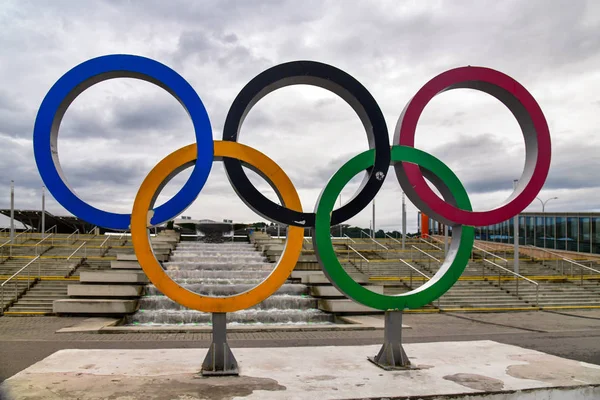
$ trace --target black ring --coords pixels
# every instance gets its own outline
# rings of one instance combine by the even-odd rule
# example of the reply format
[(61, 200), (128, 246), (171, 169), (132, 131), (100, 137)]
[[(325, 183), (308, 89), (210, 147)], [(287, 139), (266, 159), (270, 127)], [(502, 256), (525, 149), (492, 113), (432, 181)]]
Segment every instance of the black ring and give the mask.
[[(369, 170), (358, 191), (349, 202), (333, 212), (331, 220), (332, 225), (338, 224), (355, 216), (371, 202), (382, 186), (390, 164), (390, 147), (387, 126), (383, 115), (376, 101), (364, 86), (349, 74), (330, 65), (311, 61), (295, 61), (277, 65), (264, 71), (250, 81), (240, 92), (233, 102), (227, 115), (223, 131), (223, 141), (237, 141), (242, 124), (247, 114), (258, 101), (272, 91), (284, 87), (299, 84), (313, 85), (333, 92), (347, 102), (355, 111), (365, 127), (370, 148), (375, 150), (374, 166)], [(257, 190), (247, 177), (238, 159), (224, 158), (225, 169), (232, 187), (247, 206), (266, 219), (283, 224), (296, 226), (313, 227), (315, 222), (315, 214), (299, 212), (281, 206), (270, 200)]]

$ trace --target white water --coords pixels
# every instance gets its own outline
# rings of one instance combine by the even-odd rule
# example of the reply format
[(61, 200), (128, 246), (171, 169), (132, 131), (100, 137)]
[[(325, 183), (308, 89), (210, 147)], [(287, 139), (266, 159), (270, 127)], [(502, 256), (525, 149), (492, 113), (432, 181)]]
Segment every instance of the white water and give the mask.
[[(208, 244), (197, 242), (181, 242), (171, 256), (169, 261), (162, 264), (171, 278), (183, 287), (196, 293), (218, 297), (234, 295), (251, 289), (264, 280), (271, 272), (275, 265), (269, 262), (250, 244), (233, 243), (217, 244)], [(296, 324), (327, 323), (331, 322), (331, 316), (317, 309), (317, 300), (308, 295), (308, 288), (301, 284), (286, 283), (274, 294), (252, 308), (227, 314), (228, 322), (239, 324)], [(156, 325), (210, 324), (210, 314), (187, 309), (176, 303), (160, 293), (156, 287), (149, 285), (146, 290), (146, 295), (141, 298), (139, 311), (128, 318), (128, 324), (133, 325), (141, 324)]]

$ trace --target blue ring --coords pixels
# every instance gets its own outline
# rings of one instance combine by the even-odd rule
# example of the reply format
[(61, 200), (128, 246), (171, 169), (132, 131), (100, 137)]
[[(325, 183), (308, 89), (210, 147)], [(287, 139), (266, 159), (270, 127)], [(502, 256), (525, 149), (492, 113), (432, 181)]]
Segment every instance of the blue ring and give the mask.
[(33, 143), (35, 160), (42, 179), (50, 192), (59, 203), (75, 216), (100, 227), (123, 230), (129, 229), (131, 214), (122, 214), (109, 212), (98, 209), (80, 199), (68, 186), (63, 177), (57, 154), (53, 155), (52, 146), (56, 144), (60, 123), (68, 106), (82, 92), (96, 83), (112, 78), (127, 77), (141, 79), (155, 84), (163, 88), (176, 98), (188, 112), (193, 124), (197, 146), (197, 159), (190, 177), (178, 193), (168, 201), (155, 209), (151, 223), (155, 225), (170, 220), (184, 211), (198, 196), (208, 177), (212, 166), (214, 153), (211, 124), (206, 110), (200, 98), (188, 82), (172, 69), (158, 62), (148, 58), (130, 55), (107, 55), (85, 61), (64, 74), (52, 87), (45, 97), (39, 109), (34, 126)]

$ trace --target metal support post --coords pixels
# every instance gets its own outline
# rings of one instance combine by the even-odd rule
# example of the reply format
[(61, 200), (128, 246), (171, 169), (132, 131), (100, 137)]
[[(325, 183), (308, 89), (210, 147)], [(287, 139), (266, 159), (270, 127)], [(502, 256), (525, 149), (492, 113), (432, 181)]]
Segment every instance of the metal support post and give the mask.
[(402, 250), (405, 250), (406, 232), (406, 212), (405, 195), (403, 191), (402, 196)]
[(212, 342), (207, 354), (202, 365), (201, 375), (205, 376), (224, 376), (239, 375), (237, 362), (227, 342), (226, 319), (226, 313), (212, 313)]
[[(520, 273), (519, 270), (520, 269), (519, 264), (519, 214), (514, 216), (513, 229), (514, 227), (514, 236), (513, 234), (514, 240), (513, 253), (514, 253), (513, 257), (514, 261), (514, 272), (518, 274)], [(513, 180), (513, 189), (516, 190), (518, 180)]]
[(11, 249), (12, 251), (12, 246), (14, 239), (14, 182), (15, 181), (11, 180), (10, 185), (10, 237)]
[(378, 354), (373, 357), (368, 357), (369, 361), (386, 370), (397, 369), (407, 369), (411, 368), (411, 363), (402, 346), (402, 316), (403, 312), (400, 310), (389, 310), (385, 312), (384, 329), (384, 343)]
[(42, 186), (42, 206), (41, 225), (41, 238), (43, 239), (45, 236), (45, 186)]
[(444, 224), (444, 254), (446, 257), (448, 250), (448, 238), (449, 234), (448, 230), (448, 226)]
[(373, 199), (372, 208), (372, 238), (375, 238), (375, 225), (376, 227), (375, 220), (375, 198)]

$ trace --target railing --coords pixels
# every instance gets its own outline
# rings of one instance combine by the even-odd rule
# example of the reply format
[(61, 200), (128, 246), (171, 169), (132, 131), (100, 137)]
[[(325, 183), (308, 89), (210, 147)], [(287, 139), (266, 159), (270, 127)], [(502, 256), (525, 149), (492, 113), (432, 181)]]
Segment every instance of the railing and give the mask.
[(431, 265), (431, 261), (432, 259), (437, 262), (441, 265), (441, 260), (440, 260), (421, 249), (415, 246), (416, 245), (411, 245), (411, 254), (410, 252), (411, 258), (411, 262), (413, 259), (413, 254), (412, 249), (414, 249), (428, 257), (428, 266), (430, 269)]
[(97, 230), (97, 226), (94, 226), (94, 227), (90, 229), (87, 233), (88, 234), (92, 234), (95, 230), (96, 228)]
[(57, 230), (57, 225), (53, 225), (53, 226), (45, 230), (44, 233), (49, 233), (47, 232), (52, 231), (53, 234), (57, 234), (58, 233)]
[(420, 241), (425, 243), (435, 248), (436, 249), (441, 251), (443, 249), (438, 246), (434, 244), (429, 242), (422, 238), (419, 238)]
[(354, 243), (356, 243), (356, 241), (351, 238), (346, 234), (344, 234), (343, 237), (347, 238), (349, 240)]
[(87, 245), (86, 247), (87, 241), (85, 241), (74, 251), (67, 257), (67, 261), (69, 261), (83, 246), (84, 250), (84, 257), (87, 257)]
[[(27, 237), (27, 233), (31, 233), (31, 228), (27, 228), (26, 230), (18, 234), (13, 238), (12, 243), (10, 239), (6, 242), (1, 245), (0, 247), (10, 243), (13, 244), (17, 244), (17, 240), (23, 236), (25, 238)], [(23, 241), (28, 240), (26, 239), (22, 241), (25, 242)]]
[(361, 240), (363, 237), (363, 233), (366, 237), (371, 238), (371, 234), (368, 233), (361, 229)]
[(0, 245), (0, 257), (5, 257), (8, 259), (11, 255), (12, 257), (12, 245), (16, 243), (19, 238), (24, 235), (25, 239), (27, 237), (27, 233), (31, 230), (31, 228), (27, 228), (26, 230), (20, 233), (14, 237), (12, 241), (10, 239), (7, 241)]
[[(124, 232), (119, 236), (118, 240), (121, 241), (123, 237), (127, 234), (127, 231)], [(127, 240), (126, 240), (120, 245), (124, 245), (125, 244)]]
[[(36, 261), (38, 261), (38, 279), (42, 278), (41, 277), (41, 267), (39, 262), (40, 256), (38, 255), (1, 284), (0, 285), (0, 313), (4, 313), (4, 293), (5, 287), (10, 281), (14, 279), (15, 301), (18, 296), (18, 279), (15, 279), (20, 273), (26, 269)], [(28, 269), (27, 271), (27, 286), (29, 289), (30, 283), (30, 274)]]
[(363, 230), (361, 228), (361, 239), (363, 234), (373, 242), (377, 245), (381, 247), (386, 250), (389, 250), (389, 248), (388, 248), (374, 239), (373, 237)]
[[(522, 279), (531, 284), (534, 284), (536, 288), (536, 307), (539, 307), (539, 283), (532, 280), (510, 270), (499, 265), (489, 260), (484, 259), (484, 261), (495, 267), (499, 269), (498, 276), (498, 287), (501, 287), (501, 271), (507, 272), (515, 277), (516, 289), (516, 295), (519, 296), (519, 279)], [(482, 278), (485, 278), (485, 264), (482, 264)]]
[(54, 233), (51, 233), (51, 234), (45, 237), (35, 244), (35, 254), (37, 255), (41, 255), (41, 253), (39, 251), (39, 247), (42, 243), (48, 239), (50, 239), (51, 244), (49, 245), (52, 246), (54, 245)]
[(108, 234), (104, 241), (100, 244), (101, 249), (102, 248), (105, 246), (106, 243), (106, 247), (110, 247), (110, 244), (106, 242), (108, 242), (110, 238), (110, 237)]
[[(413, 279), (413, 271), (415, 271), (420, 275), (428, 280), (432, 279), (430, 277), (419, 270), (402, 259), (397, 259), (402, 263), (410, 268), (410, 275), (409, 280), (410, 278), (410, 283), (409, 285), (411, 289), (413, 287), (412, 283)], [(401, 276), (400, 273), (399, 276)]]
[(472, 257), (470, 258), (474, 259), (475, 250), (479, 251), (483, 253), (482, 258), (484, 260), (486, 260), (485, 256), (486, 254), (490, 256), (492, 256), (492, 258), (501, 260), (505, 265), (505, 267), (508, 267), (508, 260), (484, 249), (473, 244)]
[(351, 246), (348, 246), (349, 250), (353, 251), (352, 252), (348, 252), (348, 262), (351, 263), (356, 266), (356, 257), (353, 257), (351, 261), (351, 256), (355, 254), (359, 256), (360, 262), (359, 270), (364, 273), (363, 268), (363, 261), (366, 262), (366, 265), (369, 265), (369, 260), (361, 254), (355, 249)]
[(560, 267), (563, 275), (565, 274), (564, 267), (564, 263), (566, 262), (570, 264), (570, 275), (574, 277), (573, 271), (573, 267), (576, 266), (580, 268), (580, 284), (583, 285), (583, 270), (585, 269), (593, 272), (600, 275), (600, 270), (598, 270), (588, 266), (586, 266), (572, 259), (565, 257), (560, 254), (552, 252), (546, 249), (542, 249), (534, 246), (524, 246), (533, 250), (547, 253), (556, 257), (556, 268), (559, 269), (558, 263), (560, 260)]
[(71, 244), (72, 244), (79, 240), (79, 229), (76, 229), (72, 234), (68, 235), (65, 239), (65, 241), (69, 241), (69, 239), (73, 236), (75, 236), (75, 238)]
[(399, 244), (403, 244), (395, 238), (390, 235), (387, 233), (385, 233), (385, 236)]

